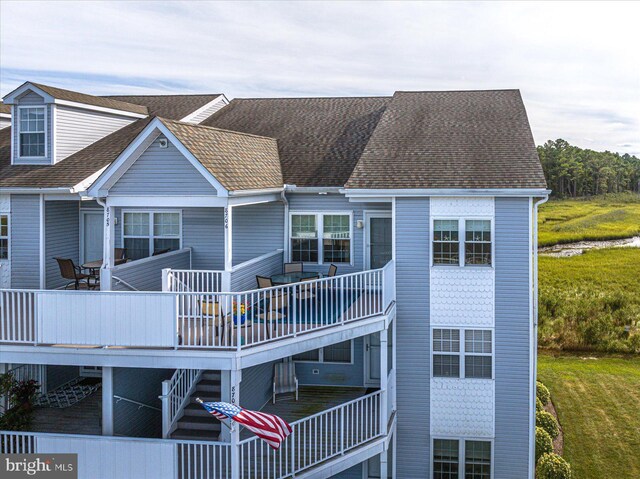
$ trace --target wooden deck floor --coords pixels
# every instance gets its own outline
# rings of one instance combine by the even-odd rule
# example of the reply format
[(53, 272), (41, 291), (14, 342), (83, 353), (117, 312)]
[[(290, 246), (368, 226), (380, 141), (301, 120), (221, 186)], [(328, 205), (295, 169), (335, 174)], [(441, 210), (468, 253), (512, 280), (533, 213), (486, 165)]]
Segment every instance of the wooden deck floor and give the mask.
[(101, 420), (102, 392), (100, 389), (74, 405), (67, 408), (59, 408), (39, 407), (34, 410), (34, 418), (30, 430), (34, 432), (47, 432), (52, 433), (75, 434), (102, 435)]

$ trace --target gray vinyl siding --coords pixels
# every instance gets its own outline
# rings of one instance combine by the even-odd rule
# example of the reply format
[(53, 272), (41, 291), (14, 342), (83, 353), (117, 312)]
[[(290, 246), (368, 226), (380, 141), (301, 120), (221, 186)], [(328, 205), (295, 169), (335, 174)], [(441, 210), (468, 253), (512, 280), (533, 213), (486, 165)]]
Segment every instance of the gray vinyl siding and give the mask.
[(396, 198), (396, 271), (397, 323), (396, 327), (397, 341), (397, 401), (398, 415), (397, 430), (399, 445), (397, 455), (397, 473), (399, 478), (430, 477), (430, 413), (429, 409), (430, 385), (430, 363), (429, 264), (429, 198)]
[(331, 477), (331, 479), (362, 479), (363, 475), (363, 463), (354, 466), (342, 472)]
[[(24, 94), (17, 100), (17, 104), (12, 109), (12, 117), (15, 121), (14, 126), (11, 133), (14, 147), (14, 162), (20, 164), (18, 140), (19, 134), (19, 129), (18, 125), (19, 119), (19, 111), (18, 106), (45, 106), (45, 110), (46, 122), (45, 126), (46, 132), (46, 157), (41, 159), (43, 163), (51, 163), (53, 146), (52, 137), (52, 108), (51, 104), (45, 104), (43, 98), (35, 92), (29, 91)], [(32, 163), (34, 160), (27, 160), (27, 163)]]
[(64, 106), (56, 105), (56, 123), (55, 127), (56, 147), (56, 157), (53, 162), (60, 161), (100, 139), (133, 122), (135, 118)]
[(219, 270), (224, 269), (224, 208), (189, 208), (182, 210), (183, 247), (188, 247), (192, 249), (192, 269)]
[[(162, 407), (161, 400), (157, 397), (162, 394), (162, 381), (171, 378), (174, 370), (162, 369), (113, 368), (113, 388), (114, 396), (119, 396), (161, 409)], [(162, 424), (161, 411), (157, 411), (146, 408), (139, 408), (135, 404), (125, 401), (118, 401), (114, 398), (114, 435), (119, 436), (146, 437), (161, 437), (162, 431)]]
[(45, 253), (46, 289), (55, 289), (63, 287), (71, 281), (62, 278), (55, 257), (72, 259), (77, 266), (79, 262), (79, 201), (46, 201), (45, 206)]
[[(182, 248), (192, 248), (192, 269), (219, 270), (224, 269), (224, 208), (184, 208), (173, 210), (182, 212)], [(123, 243), (122, 234), (123, 208), (115, 208), (115, 215), (119, 219), (114, 228), (115, 240), (115, 247), (122, 247)], [(131, 208), (137, 211), (154, 211), (147, 209), (139, 209)]]
[(273, 386), (274, 362), (265, 363), (242, 370), (242, 380), (240, 384), (240, 402), (244, 408), (252, 410), (260, 410), (272, 398)]
[(40, 195), (11, 195), (11, 282), (12, 288), (39, 289), (40, 283)]
[(232, 208), (233, 256), (233, 266), (256, 257), (284, 247), (284, 205), (279, 202), (266, 203)]
[[(352, 247), (353, 256), (351, 265), (338, 263), (338, 274), (344, 274), (363, 270), (364, 266), (364, 228), (358, 229), (356, 226), (358, 220), (364, 220), (363, 214), (365, 210), (386, 211), (390, 211), (391, 207), (390, 203), (368, 203), (350, 202), (344, 195), (336, 194), (318, 195), (320, 194), (289, 194), (287, 198), (289, 203), (290, 212), (302, 211), (316, 212), (335, 211), (353, 212), (353, 229)], [(328, 271), (329, 265), (305, 264), (304, 271), (318, 271), (324, 273)]]
[(212, 115), (226, 105), (226, 101), (222, 98), (217, 98), (214, 103), (207, 108), (203, 110), (191, 119), (190, 118), (189, 123), (199, 124), (200, 123)]
[(47, 387), (48, 391), (52, 391), (80, 376), (79, 367), (75, 366), (69, 366), (49, 365), (46, 370), (47, 380)]
[[(301, 385), (338, 386), (345, 386), (364, 387), (364, 338), (360, 337), (353, 340), (353, 364), (328, 363), (310, 362), (296, 362), (296, 374)], [(315, 375), (311, 372), (315, 369), (319, 370), (319, 374)]]
[(121, 280), (127, 283), (137, 290), (142, 291), (162, 291), (162, 270), (166, 268), (179, 269), (190, 269), (190, 255), (188, 251), (179, 253), (170, 253), (140, 260), (131, 262), (115, 267), (113, 270), (112, 290), (117, 291), (131, 291), (131, 288), (120, 282)]
[(529, 411), (530, 369), (530, 352), (529, 269), (529, 202), (527, 198), (496, 198), (495, 203), (495, 337), (495, 424), (494, 479), (528, 478), (529, 450)]
[(149, 147), (111, 188), (108, 194), (113, 195), (177, 195), (186, 196), (205, 195), (209, 196), (218, 195), (216, 191), (202, 175), (178, 150), (170, 141), (167, 148), (160, 148), (158, 138)]
[(8, 118), (0, 117), (0, 130), (8, 127), (11, 126), (11, 118)]
[(272, 256), (266, 260), (260, 261), (253, 264), (231, 274), (231, 291), (239, 292), (256, 289), (257, 285), (256, 276), (263, 276), (268, 277), (282, 272), (283, 264), (283, 256), (281, 252)]

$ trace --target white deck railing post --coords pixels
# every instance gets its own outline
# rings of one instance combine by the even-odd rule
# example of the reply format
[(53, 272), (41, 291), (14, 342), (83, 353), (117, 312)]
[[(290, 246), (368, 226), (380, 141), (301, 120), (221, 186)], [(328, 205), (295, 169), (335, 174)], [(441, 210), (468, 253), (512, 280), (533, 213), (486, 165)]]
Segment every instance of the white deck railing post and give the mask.
[(160, 397), (162, 404), (162, 437), (166, 439), (169, 437), (171, 420), (171, 405), (170, 396), (171, 380), (164, 380), (162, 383), (162, 395)]
[(172, 268), (166, 268), (162, 269), (162, 290), (163, 292), (167, 292), (172, 291), (171, 278), (172, 280), (171, 269)]

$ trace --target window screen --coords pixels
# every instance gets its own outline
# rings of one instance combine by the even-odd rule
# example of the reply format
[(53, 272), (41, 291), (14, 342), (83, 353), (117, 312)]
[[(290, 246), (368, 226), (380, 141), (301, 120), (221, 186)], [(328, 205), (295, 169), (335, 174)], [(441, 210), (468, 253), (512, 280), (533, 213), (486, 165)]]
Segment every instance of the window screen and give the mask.
[(433, 265), (459, 265), (459, 233), (458, 220), (434, 220), (433, 247)]

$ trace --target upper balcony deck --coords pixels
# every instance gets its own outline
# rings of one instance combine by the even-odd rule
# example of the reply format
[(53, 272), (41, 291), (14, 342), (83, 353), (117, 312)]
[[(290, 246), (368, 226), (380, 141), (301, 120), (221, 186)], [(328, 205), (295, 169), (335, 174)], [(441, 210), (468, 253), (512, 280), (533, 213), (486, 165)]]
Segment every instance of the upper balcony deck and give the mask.
[[(239, 265), (229, 272), (164, 269), (167, 261), (175, 263), (174, 255), (187, 254), (186, 250), (166, 258), (164, 264), (157, 257), (156, 274), (162, 269), (162, 291), (77, 291), (55, 290), (1, 290), (0, 295), (0, 343), (9, 362), (24, 362), (24, 353), (39, 355), (32, 358), (43, 364), (56, 364), (131, 365), (130, 359), (135, 356), (139, 367), (175, 367), (231, 369), (232, 365), (246, 367), (382, 330), (392, 318), (395, 297), (393, 260), (383, 268), (274, 287), (231, 292), (221, 291), (225, 285), (241, 288), (255, 281), (255, 275), (282, 264), (282, 251), (277, 251)], [(116, 274), (126, 275), (114, 270), (113, 283), (129, 283)], [(148, 271), (151, 260), (139, 265)], [(126, 274), (135, 271), (129, 266)]]

